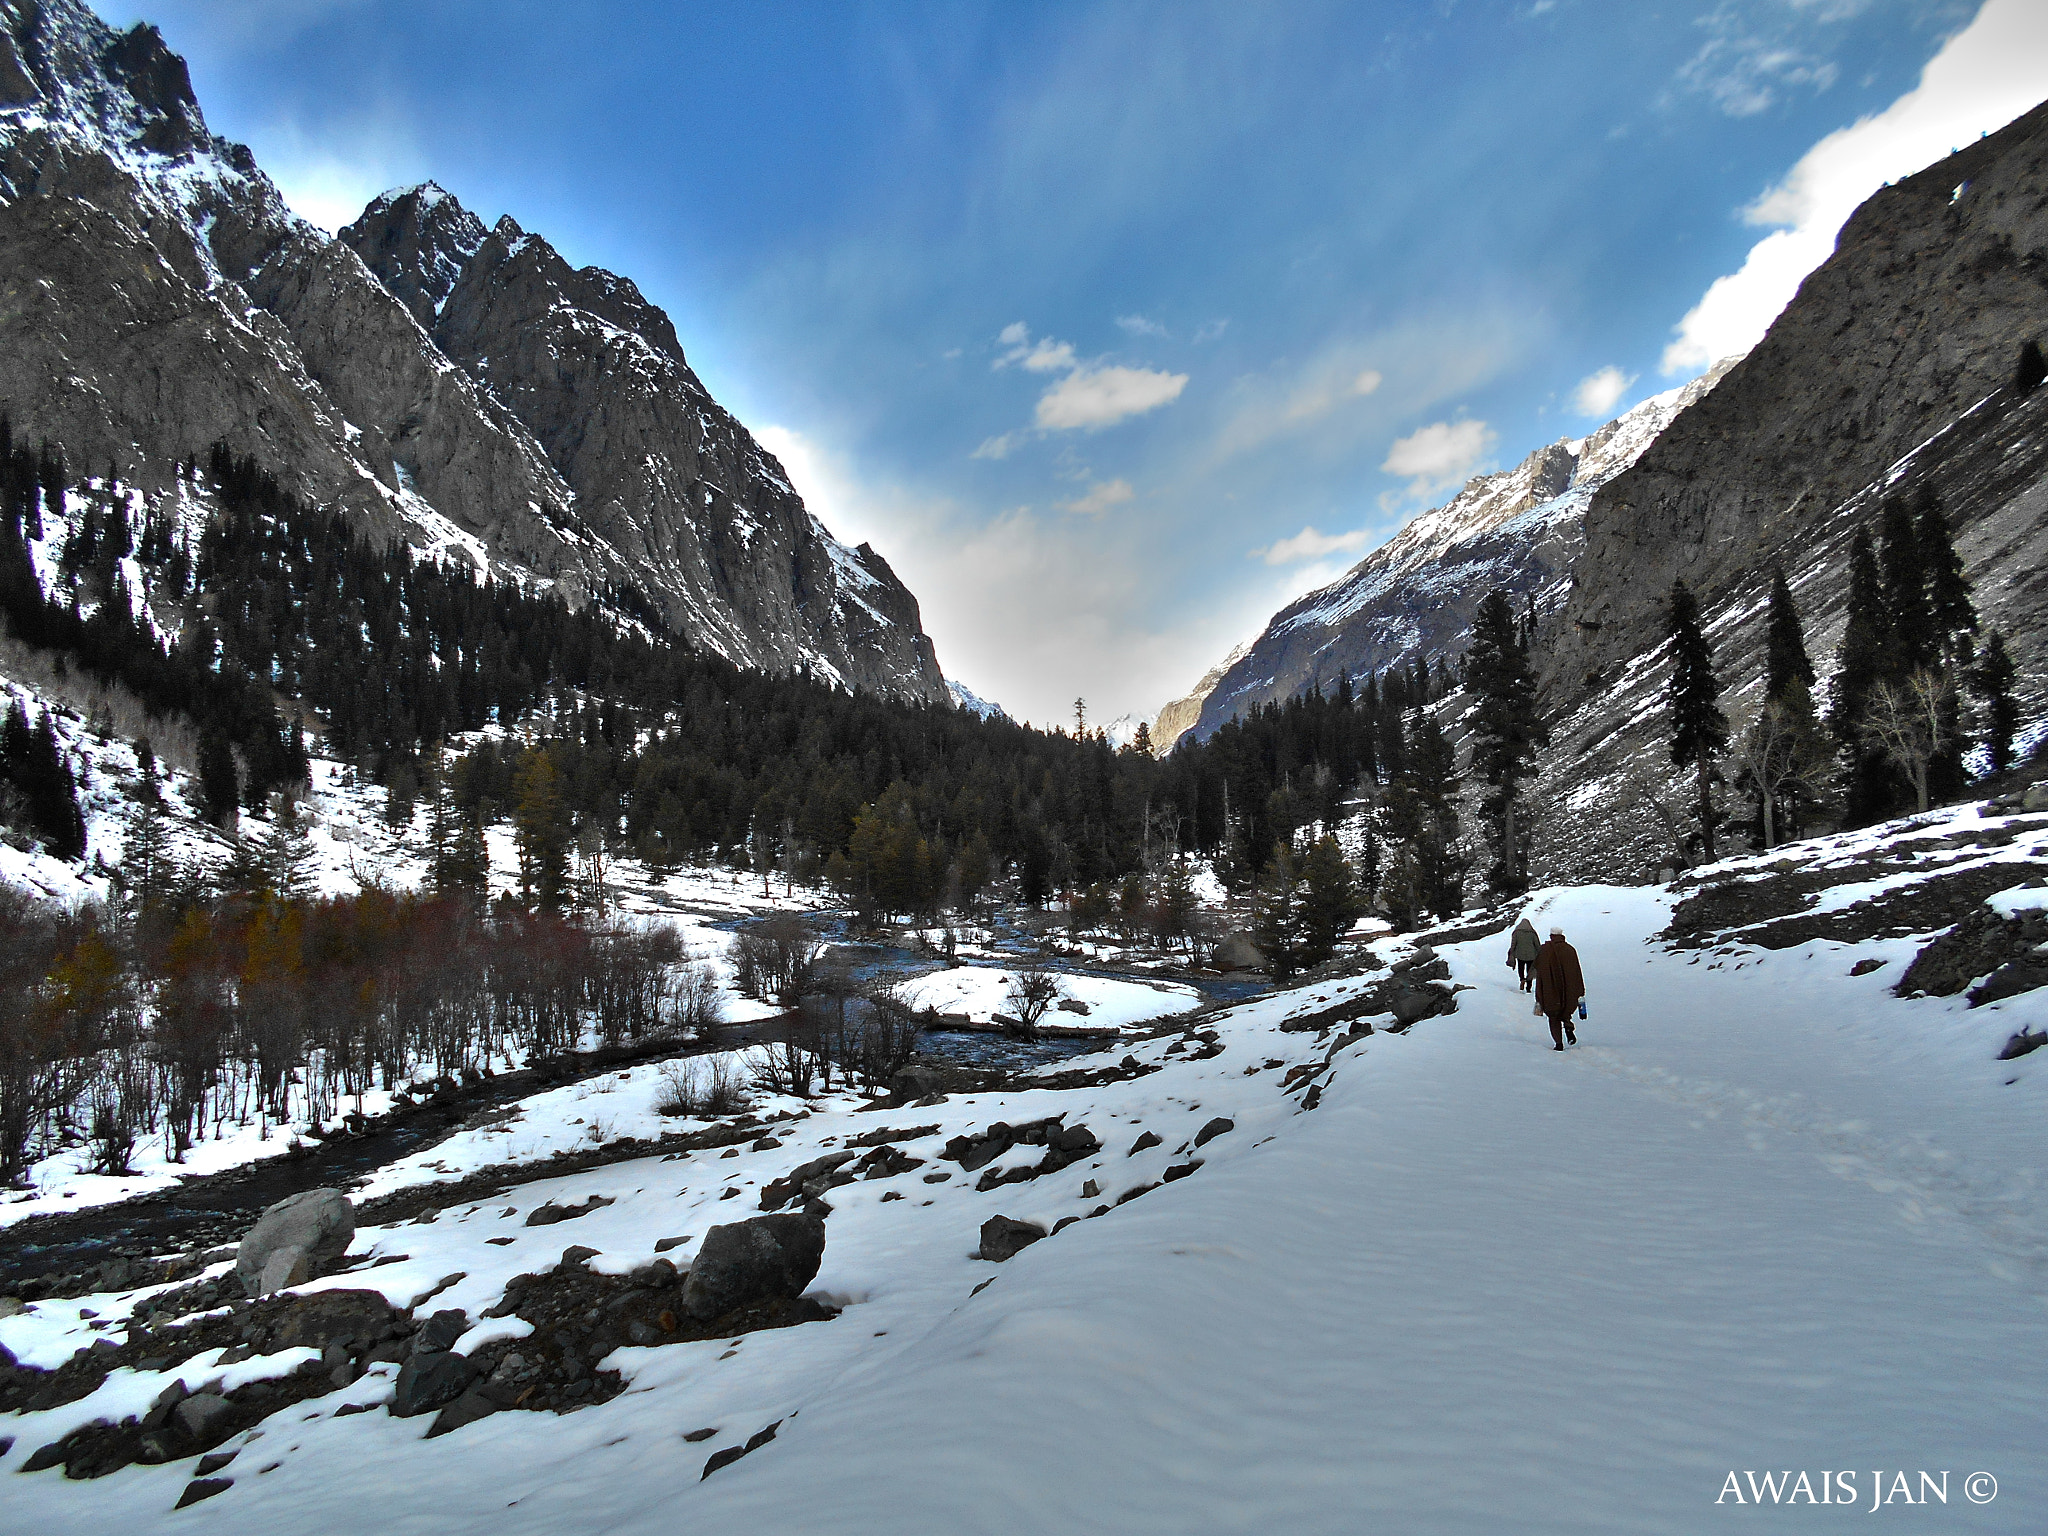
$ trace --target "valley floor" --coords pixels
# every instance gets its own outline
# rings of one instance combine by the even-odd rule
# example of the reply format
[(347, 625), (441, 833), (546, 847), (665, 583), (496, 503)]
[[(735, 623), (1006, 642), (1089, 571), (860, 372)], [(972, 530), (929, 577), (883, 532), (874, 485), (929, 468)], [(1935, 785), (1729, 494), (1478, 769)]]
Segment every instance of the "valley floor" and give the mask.
[[(835, 1139), (881, 1125), (941, 1122), (903, 1149), (928, 1160), (918, 1171), (832, 1190), (826, 1259), (813, 1292), (846, 1307), (836, 1320), (722, 1342), (617, 1351), (630, 1391), (570, 1416), (507, 1412), (428, 1441), (425, 1420), (333, 1411), (389, 1392), (381, 1374), (275, 1417), (239, 1453), (226, 1493), (172, 1514), (190, 1463), (70, 1483), (55, 1471), (7, 1480), (8, 1525), (34, 1531), (566, 1532), (1692, 1532), (1726, 1519), (1753, 1529), (1809, 1529), (1813, 1513), (1748, 1505), (1748, 1473), (1807, 1472), (1810, 1486), (1939, 1530), (2040, 1531), (2048, 1521), (2048, 1360), (2042, 1331), (2048, 1228), (2040, 1171), (2045, 1055), (1994, 1060), (2008, 1033), (2048, 1021), (2048, 993), (1982, 1008), (1889, 995), (1915, 940), (1708, 953), (1654, 944), (1674, 898), (1663, 890), (1586, 887), (1542, 893), (1530, 904), (1580, 948), (1592, 996), (1580, 1049), (1555, 1054), (1491, 937), (1448, 948), (1460, 1011), (1342, 1046), (1278, 1027), (1365, 984), (1329, 982), (1203, 1017), (1221, 1053), (1139, 1047), (1162, 1071), (1096, 1088), (957, 1097), (925, 1110), (824, 1111), (780, 1129), (781, 1149), (595, 1169), (420, 1225), (362, 1231), (356, 1247), (413, 1256), (367, 1275), (394, 1297), (466, 1270), (435, 1303), (480, 1312), (515, 1274), (571, 1241), (599, 1247), (608, 1270), (645, 1262), (656, 1239), (754, 1213), (752, 1191)], [(946, 1135), (1061, 1111), (1102, 1139), (1102, 1153), (1035, 1181), (977, 1192), (970, 1174), (926, 1184)], [(1201, 1168), (993, 1265), (971, 1257), (980, 1223), (995, 1213), (1053, 1224), (1199, 1158)], [(618, 1203), (576, 1223), (530, 1231), (500, 1213), (598, 1192)], [(0, 1470), (87, 1415), (85, 1404), (0, 1424), (19, 1438)], [(11, 1348), (70, 1332), (47, 1302), (0, 1327)], [(776, 1438), (706, 1479), (705, 1458), (773, 1424)], [(1282, 1068), (1324, 1062), (1313, 1113)], [(102, 1391), (150, 1401), (159, 1383), (118, 1371)], [(1979, 1471), (1998, 1480), (1993, 1502), (1972, 1503), (1964, 1484)], [(1192, 1135), (1216, 1115), (1235, 1125), (1197, 1150)], [(1126, 1156), (1142, 1129), (1164, 1144)], [(1022, 1146), (993, 1167), (1036, 1161)]]

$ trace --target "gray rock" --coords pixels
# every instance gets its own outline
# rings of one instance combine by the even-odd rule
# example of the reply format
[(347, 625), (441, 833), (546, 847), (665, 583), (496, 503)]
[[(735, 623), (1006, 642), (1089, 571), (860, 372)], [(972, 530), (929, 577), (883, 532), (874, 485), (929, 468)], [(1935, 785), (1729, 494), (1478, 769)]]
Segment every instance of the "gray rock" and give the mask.
[(433, 1438), (501, 1411), (502, 1405), (481, 1389), (471, 1388), (442, 1408), (424, 1438)]
[(1215, 1117), (1203, 1125), (1194, 1138), (1194, 1145), (1199, 1148), (1216, 1137), (1230, 1132), (1235, 1129), (1234, 1121), (1224, 1117)]
[(232, 1407), (219, 1392), (201, 1392), (182, 1398), (172, 1410), (172, 1420), (187, 1437), (202, 1444), (207, 1443), (232, 1415)]
[(1125, 1156), (1132, 1156), (1139, 1152), (1162, 1144), (1162, 1138), (1152, 1131), (1145, 1131), (1136, 1139)]
[(426, 1354), (450, 1350), (470, 1325), (466, 1311), (450, 1308), (435, 1312), (419, 1328), (414, 1337), (413, 1349), (415, 1354)]
[(696, 1319), (708, 1321), (740, 1306), (776, 1297), (795, 1298), (812, 1282), (820, 1267), (825, 1244), (824, 1220), (806, 1214), (786, 1213), (715, 1226), (706, 1233), (684, 1288), (683, 1309)]
[(539, 1227), (579, 1218), (614, 1203), (614, 1199), (593, 1194), (580, 1204), (563, 1206), (547, 1203), (529, 1213), (523, 1224), (528, 1227)]
[(1042, 1225), (996, 1215), (982, 1225), (977, 1256), (982, 1259), (997, 1262), (1004, 1262), (1026, 1247), (1044, 1238), (1048, 1234)]
[(2021, 798), (2021, 808), (2028, 812), (2048, 811), (2048, 780), (2029, 785)]
[(284, 1278), (282, 1284), (297, 1283), (344, 1254), (354, 1234), (352, 1205), (338, 1189), (317, 1189), (294, 1195), (269, 1207), (242, 1240), (237, 1251), (236, 1272), (248, 1295), (261, 1295), (279, 1287), (271, 1282), (278, 1277), (296, 1275), (298, 1279)]
[(174, 1508), (181, 1509), (224, 1492), (233, 1485), (233, 1480), (226, 1478), (198, 1478), (188, 1483)]
[(26, 1304), (18, 1298), (10, 1296), (0, 1296), (0, 1319), (19, 1315), (27, 1310)]
[(477, 1367), (467, 1356), (451, 1351), (438, 1351), (424, 1354), (417, 1354), (402, 1367), (395, 1385), (390, 1412), (397, 1417), (410, 1417), (450, 1402), (461, 1395), (469, 1387), (477, 1372)]

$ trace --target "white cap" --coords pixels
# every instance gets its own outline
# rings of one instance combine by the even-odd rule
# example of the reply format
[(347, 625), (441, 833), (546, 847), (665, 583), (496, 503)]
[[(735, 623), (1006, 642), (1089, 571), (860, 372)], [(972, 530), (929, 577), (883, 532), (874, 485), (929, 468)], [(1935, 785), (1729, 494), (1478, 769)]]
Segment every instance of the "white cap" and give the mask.
[(1564, 938), (1564, 932), (1561, 927), (1556, 926), (1552, 926), (1550, 930), (1550, 936), (1554, 938)]

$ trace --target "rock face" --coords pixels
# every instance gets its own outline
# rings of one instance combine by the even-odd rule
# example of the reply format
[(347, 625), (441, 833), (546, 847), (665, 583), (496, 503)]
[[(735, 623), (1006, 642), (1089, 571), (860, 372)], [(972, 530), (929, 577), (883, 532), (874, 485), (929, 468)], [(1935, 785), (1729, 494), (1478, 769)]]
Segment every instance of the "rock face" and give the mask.
[(1460, 653), (1479, 602), (1495, 586), (1544, 610), (1561, 601), (1582, 543), (1584, 517), (1595, 492), (1634, 461), (1679, 414), (1715, 387), (1726, 366), (1645, 402), (1583, 438), (1562, 440), (1538, 449), (1512, 470), (1475, 477), (1449, 503), (1421, 514), (1337, 582), (1303, 597), (1276, 614), (1256, 641), (1204, 678), (1191, 695), (1163, 709), (1154, 737), (1161, 744), (1185, 729), (1201, 740), (1237, 715), (1317, 686), (1333, 687), (1340, 677), (1360, 679), (1398, 662)]
[(1679, 576), (1699, 595), (1730, 720), (1739, 731), (1757, 708), (1763, 664), (1762, 608), (1774, 563), (1785, 566), (1825, 688), (1845, 619), (1848, 547), (1857, 527), (1873, 524), (1886, 498), (1933, 490), (1951, 522), (1983, 625), (2002, 628), (2017, 667), (2024, 718), (2036, 718), (2044, 700), (2048, 549), (2048, 388), (2021, 395), (2010, 386), (2022, 341), (2048, 335), (2048, 105), (1867, 200), (1842, 230), (1835, 253), (1805, 283), (1759, 345), (1591, 501), (1571, 598), (1544, 638), (1544, 701), (1554, 741), (1535, 789), (1550, 811), (1536, 851), (1539, 879), (1639, 877), (1672, 858), (1669, 844), (1627, 787), (1632, 769), (1661, 787), (1670, 771), (1660, 702), (1668, 675), (1660, 600)]
[(744, 1222), (714, 1226), (707, 1232), (684, 1287), (683, 1306), (690, 1316), (706, 1322), (741, 1306), (771, 1298), (798, 1298), (818, 1273), (825, 1245), (825, 1223), (820, 1217), (789, 1213), (757, 1217)]
[(948, 697), (915, 600), (872, 549), (840, 545), (803, 506), (777, 462), (702, 389), (666, 317), (628, 281), (592, 268), (572, 271), (546, 244), (505, 219), (494, 231), (433, 186), (379, 198), (339, 240), (292, 216), (247, 149), (209, 134), (182, 63), (148, 26), (117, 35), (77, 0), (0, 0), (0, 403), (20, 436), (62, 441), (76, 465), (113, 466), (129, 484), (160, 489), (180, 462), (224, 439), (313, 503), (337, 506), (372, 532), (554, 586), (575, 606), (594, 600), (673, 629), (744, 666), (811, 671), (853, 687), (921, 701)]
[(236, 1273), (250, 1296), (261, 1295), (311, 1278), (321, 1266), (341, 1257), (355, 1234), (351, 1203), (336, 1189), (318, 1189), (299, 1193), (269, 1207), (242, 1240), (237, 1253)]
[(978, 1258), (995, 1262), (1004, 1262), (1024, 1248), (1047, 1236), (1045, 1228), (1038, 1224), (996, 1215), (985, 1222), (980, 1231)]

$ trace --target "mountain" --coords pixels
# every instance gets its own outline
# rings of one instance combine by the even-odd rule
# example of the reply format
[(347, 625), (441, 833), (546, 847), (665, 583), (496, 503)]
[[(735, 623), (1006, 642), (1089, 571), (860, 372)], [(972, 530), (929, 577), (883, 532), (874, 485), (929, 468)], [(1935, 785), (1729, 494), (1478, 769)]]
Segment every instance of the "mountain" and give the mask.
[(1169, 751), (1200, 718), (1204, 704), (1230, 670), (1247, 652), (1250, 642), (1244, 642), (1232, 648), (1222, 661), (1205, 673), (1188, 694), (1167, 703), (1159, 710), (1153, 729), (1155, 748), (1162, 752)]
[(223, 440), (307, 501), (339, 509), (365, 532), (469, 559), (492, 572), (668, 628), (733, 661), (913, 700), (943, 700), (946, 687), (914, 598), (872, 547), (842, 545), (806, 510), (781, 467), (701, 386), (666, 316), (629, 281), (595, 268), (575, 269), (508, 218), (491, 229), (434, 186), (386, 195), (337, 239), (293, 216), (247, 149), (209, 133), (183, 63), (148, 25), (117, 34), (76, 0), (0, 0), (0, 398), (19, 438), (62, 442), (77, 463), (147, 491), (169, 486), (179, 465)]
[(1785, 567), (1825, 689), (1844, 626), (1849, 542), (1891, 496), (1935, 495), (1949, 519), (1983, 626), (2002, 629), (2018, 666), (2023, 719), (2037, 729), (2048, 688), (2048, 390), (2015, 388), (2015, 365), (2024, 342), (2048, 336), (2048, 103), (1942, 161), (1871, 196), (1844, 226), (1832, 257), (1812, 273), (1760, 343), (1590, 501), (1569, 599), (1542, 637), (1543, 701), (1553, 740), (1536, 791), (1550, 813), (1537, 858), (1548, 878), (1642, 873), (1670, 860), (1669, 842), (1636, 785), (1662, 783), (1670, 771), (1662, 718), (1664, 594), (1679, 576), (1699, 595), (1729, 717), (1739, 730), (1755, 709), (1763, 661), (1762, 610), (1774, 565)]
[(1459, 652), (1480, 599), (1496, 586), (1544, 610), (1561, 600), (1582, 543), (1585, 512), (1597, 489), (1629, 466), (1680, 413), (1711, 390), (1731, 365), (1725, 362), (1699, 380), (1651, 398), (1581, 439), (1563, 439), (1538, 449), (1511, 470), (1474, 477), (1450, 502), (1420, 514), (1339, 580), (1281, 609), (1254, 642), (1233, 652), (1186, 697), (1162, 709), (1157, 735), (1162, 743), (1188, 730), (1199, 740), (1247, 710), (1347, 676), (1356, 679), (1418, 656), (1431, 659)]
[(1007, 712), (998, 704), (981, 698), (963, 684), (949, 679), (947, 685), (950, 698), (956, 707), (985, 719), (1009, 719)]

